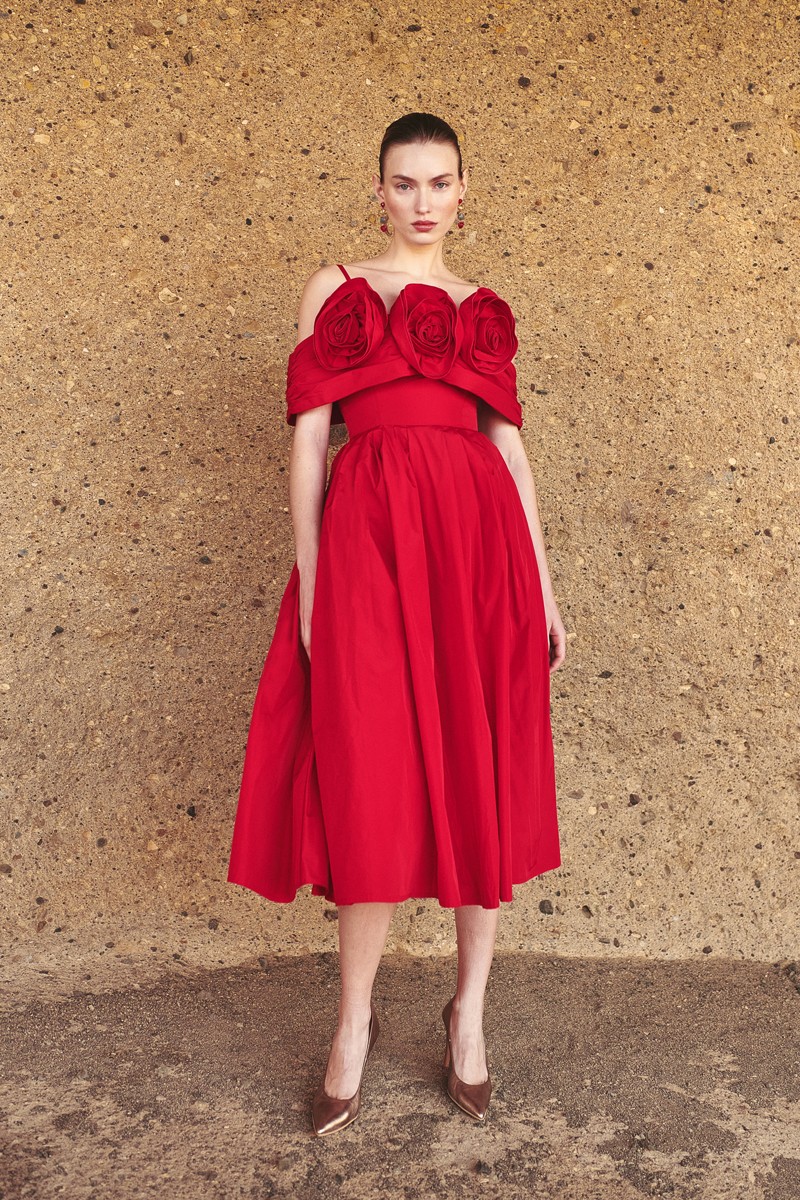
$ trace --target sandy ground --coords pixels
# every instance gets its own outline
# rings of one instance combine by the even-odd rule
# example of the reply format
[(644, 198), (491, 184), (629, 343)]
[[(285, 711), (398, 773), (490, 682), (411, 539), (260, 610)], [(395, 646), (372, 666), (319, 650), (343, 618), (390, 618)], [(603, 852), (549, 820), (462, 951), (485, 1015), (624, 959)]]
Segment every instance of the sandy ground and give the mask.
[(800, 1195), (800, 994), (793, 964), (581, 960), (520, 955), (496, 955), (487, 993), (485, 1031), (494, 1089), (488, 1122), (479, 1127), (449, 1101), (443, 1089), (441, 1007), (451, 993), (456, 962), (388, 954), (381, 963), (373, 993), (382, 1031), (367, 1066), (360, 1117), (347, 1129), (324, 1139), (312, 1134), (308, 1104), (324, 1067), (338, 1007), (338, 961), (335, 953), (263, 959), (234, 967), (164, 973), (159, 979), (111, 990), (13, 1003), (3, 1020), (1, 1197), (5, 1200), (161, 1197), (186, 1198), (349, 1197), (540, 1197), (583, 1200), (668, 1196), (680, 1200), (797, 1200)]

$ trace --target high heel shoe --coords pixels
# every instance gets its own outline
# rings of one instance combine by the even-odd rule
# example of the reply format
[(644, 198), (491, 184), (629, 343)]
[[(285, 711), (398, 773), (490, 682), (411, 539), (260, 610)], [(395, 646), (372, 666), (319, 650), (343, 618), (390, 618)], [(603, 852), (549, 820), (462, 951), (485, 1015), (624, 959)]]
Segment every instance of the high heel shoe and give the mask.
[(487, 1115), (492, 1088), (492, 1084), (487, 1065), (487, 1079), (479, 1083), (469, 1084), (459, 1078), (454, 1068), (450, 1038), (450, 1019), (452, 1011), (453, 998), (444, 1007), (442, 1014), (446, 1032), (446, 1043), (443, 1067), (449, 1068), (446, 1087), (448, 1094), (455, 1104), (475, 1120), (483, 1122)]
[(315, 1135), (323, 1136), (345, 1127), (355, 1120), (359, 1112), (361, 1091), (367, 1059), (379, 1033), (379, 1022), (373, 1005), (371, 1003), (367, 1045), (358, 1088), (352, 1097), (346, 1098), (331, 1097), (324, 1089), (324, 1076), (312, 1102), (312, 1119)]

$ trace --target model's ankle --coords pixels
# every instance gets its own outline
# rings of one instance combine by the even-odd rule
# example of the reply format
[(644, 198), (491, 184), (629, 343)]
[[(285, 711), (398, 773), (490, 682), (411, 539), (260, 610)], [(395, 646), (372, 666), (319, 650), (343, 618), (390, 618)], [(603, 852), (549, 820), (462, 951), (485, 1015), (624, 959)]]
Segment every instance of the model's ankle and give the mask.
[(363, 1031), (364, 1025), (369, 1022), (371, 1015), (371, 1008), (368, 1004), (366, 1008), (357, 1008), (353, 1009), (349, 1008), (346, 1013), (340, 1014), (338, 1025), (341, 1030), (348, 1032), (359, 1032)]
[(462, 1020), (474, 1021), (481, 1025), (483, 1018), (483, 1002), (468, 999), (460, 999), (456, 996), (453, 1001), (453, 1011)]

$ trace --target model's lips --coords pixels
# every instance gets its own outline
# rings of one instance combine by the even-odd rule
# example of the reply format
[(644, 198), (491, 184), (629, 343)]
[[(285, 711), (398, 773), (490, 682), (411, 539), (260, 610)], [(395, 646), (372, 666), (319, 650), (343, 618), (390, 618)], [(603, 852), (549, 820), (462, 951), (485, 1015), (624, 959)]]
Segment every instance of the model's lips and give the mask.
[(436, 223), (431, 221), (418, 221), (413, 223), (414, 227), (422, 229), (426, 229), (434, 227)]

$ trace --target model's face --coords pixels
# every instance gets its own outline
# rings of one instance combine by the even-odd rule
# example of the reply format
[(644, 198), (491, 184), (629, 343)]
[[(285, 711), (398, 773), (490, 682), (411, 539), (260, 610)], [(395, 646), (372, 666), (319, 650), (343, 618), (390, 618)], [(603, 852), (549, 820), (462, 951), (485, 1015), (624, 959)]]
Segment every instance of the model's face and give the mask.
[(453, 145), (432, 143), (422, 144), (391, 146), (385, 158), (383, 183), (376, 179), (375, 190), (379, 198), (384, 200), (393, 229), (409, 240), (424, 243), (441, 239), (453, 224), (460, 199), (466, 190), (466, 177), (460, 181), (458, 174), (458, 155)]

